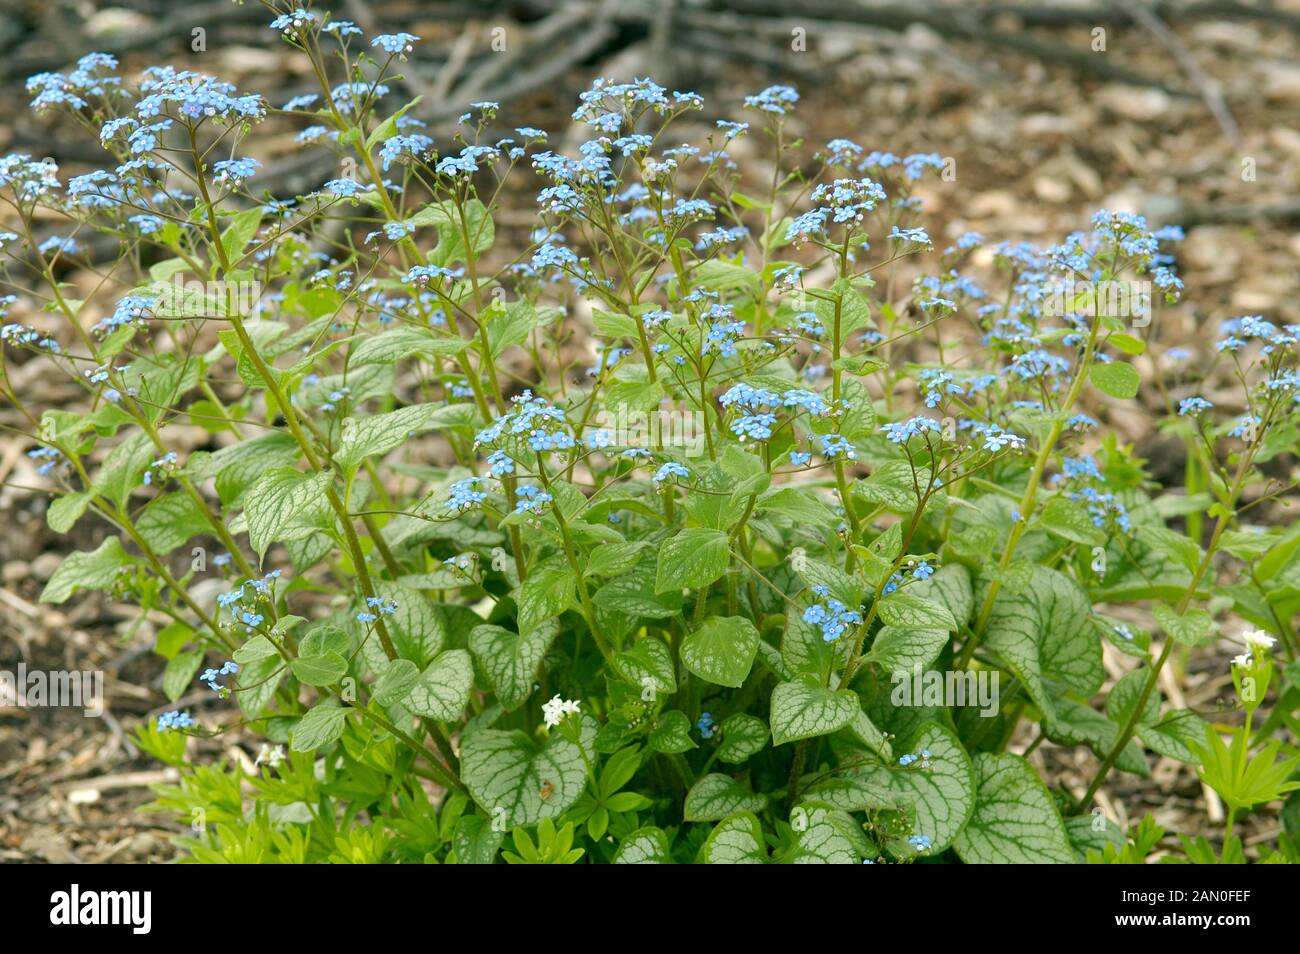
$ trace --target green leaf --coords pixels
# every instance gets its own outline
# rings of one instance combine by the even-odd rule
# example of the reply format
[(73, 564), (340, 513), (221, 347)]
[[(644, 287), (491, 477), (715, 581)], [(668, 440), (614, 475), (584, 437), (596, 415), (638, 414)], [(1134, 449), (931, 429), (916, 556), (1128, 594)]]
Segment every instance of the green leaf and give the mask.
[(64, 602), (79, 589), (98, 590), (109, 589), (117, 577), (119, 569), (129, 563), (130, 559), (122, 547), (117, 536), (106, 538), (95, 551), (87, 552), (74, 552), (65, 557), (49, 579), (40, 596), (40, 602), (58, 604)]
[(301, 752), (312, 751), (334, 742), (342, 736), (345, 727), (347, 712), (345, 707), (322, 703), (307, 712), (298, 722), (291, 731), (291, 750)]
[(1028, 586), (1018, 595), (1000, 591), (995, 599), (985, 630), (985, 646), (1000, 655), (1023, 683), (1034, 703), (1046, 714), (1052, 714), (1053, 703), (1044, 680), (1048, 678), (1057, 679), (1082, 696), (1091, 696), (1099, 690), (1104, 677), (1100, 638), (1090, 621), (1091, 601), (1075, 581), (1057, 571), (1036, 564), (1032, 569)]
[(170, 660), (164, 671), (163, 678), (163, 690), (168, 699), (174, 702), (184, 694), (189, 687), (202, 662), (204, 654), (201, 650), (191, 652), (179, 653)]
[(1142, 339), (1123, 333), (1115, 333), (1108, 336), (1106, 342), (1131, 355), (1140, 355), (1145, 352), (1146, 346)]
[(756, 513), (775, 513), (792, 519), (796, 524), (804, 526), (826, 526), (834, 519), (833, 512), (810, 491), (793, 487), (785, 487), (769, 491), (760, 497), (756, 505)]
[(222, 502), (228, 506), (239, 506), (246, 491), (265, 473), (276, 468), (293, 467), (299, 459), (300, 450), (290, 434), (279, 432), (273, 432), (225, 447), (209, 456), (199, 472), (191, 475), (197, 481), (215, 476), (215, 489)]
[(612, 860), (612, 864), (668, 864), (672, 862), (670, 843), (666, 833), (657, 827), (647, 826), (635, 830), (623, 838)]
[(352, 641), (348, 633), (339, 627), (327, 622), (322, 622), (314, 625), (304, 634), (299, 645), (299, 655), (303, 656), (322, 655), (328, 652), (333, 652), (346, 657), (350, 652)]
[(169, 493), (156, 498), (145, 508), (136, 521), (136, 529), (152, 549), (159, 554), (169, 553), (194, 536), (212, 531), (203, 511), (188, 493)]
[[(523, 732), (482, 729), (464, 736), (461, 746), (461, 777), (475, 801), (486, 813), (496, 827), (532, 826), (542, 819), (559, 816), (575, 803), (586, 787), (586, 772), (582, 752), (577, 744), (554, 732), (540, 749)], [(548, 787), (551, 795), (544, 799), (541, 794)]]
[(144, 473), (158, 454), (157, 450), (144, 432), (136, 432), (115, 447), (108, 455), (93, 481), (93, 489), (110, 500), (120, 508), (125, 507), (127, 500), (134, 489), (141, 486)]
[(412, 661), (400, 658), (390, 662), (373, 686), (373, 698), (382, 705), (391, 707), (404, 701), (420, 678), (420, 668)]
[(691, 723), (687, 715), (679, 710), (670, 710), (658, 718), (651, 729), (648, 739), (649, 747), (654, 751), (669, 754), (675, 754), (688, 751), (698, 747), (690, 737)]
[(349, 363), (352, 368), (378, 364), (383, 365), (393, 364), (407, 358), (419, 356), (425, 357), (454, 356), (469, 348), (469, 341), (458, 338), (437, 337), (429, 330), (407, 325), (396, 328), (364, 339), (352, 352)]
[(243, 667), (262, 659), (274, 657), (278, 657), (278, 651), (273, 643), (265, 635), (256, 634), (233, 653), (233, 660)]
[(1015, 864), (1074, 864), (1075, 856), (1059, 812), (1032, 766), (1018, 755), (979, 753), (975, 756), (974, 765), (978, 782), (974, 814), (953, 843), (957, 853), (968, 864), (1010, 863)]
[(795, 810), (792, 823), (795, 833), (795, 840), (789, 852), (779, 858), (782, 864), (859, 864), (863, 858), (859, 846), (862, 832), (858, 823), (847, 813), (818, 806), (810, 809), (799, 805)]
[(637, 320), (629, 315), (612, 312), (600, 309), (592, 309), (592, 321), (597, 333), (603, 337), (615, 339), (626, 339), (630, 341), (638, 341)]
[(650, 688), (656, 694), (677, 692), (675, 667), (670, 650), (661, 640), (653, 637), (646, 637), (637, 641), (630, 650), (618, 654), (614, 660), (614, 669), (623, 679), (643, 689)]
[(329, 471), (309, 476), (292, 468), (276, 468), (267, 472), (249, 489), (244, 499), (244, 512), (250, 544), (261, 560), (272, 542), (301, 539), (320, 529), (320, 524), (331, 516), (325, 495), (333, 480)]
[(460, 412), (458, 405), (441, 406), (432, 404), (421, 404), (405, 407), (391, 412), (366, 417), (345, 419), (338, 449), (334, 455), (335, 464), (345, 473), (350, 472), (367, 457), (388, 452), (404, 444), (414, 435), (445, 426), (450, 422), (455, 422)]
[(1095, 364), (1090, 368), (1089, 377), (1094, 386), (1106, 394), (1119, 399), (1130, 399), (1136, 396), (1140, 383), (1140, 375), (1132, 365), (1117, 360), (1107, 363)]
[[(479, 255), (491, 247), (495, 239), (494, 224), (487, 209), (481, 201), (475, 198), (463, 204), (464, 222), (451, 199), (427, 203), (406, 221), (417, 227), (435, 226), (438, 234), (438, 244), (428, 257), (431, 263), (446, 267), (455, 262), (466, 262), (471, 248), (475, 255)], [(464, 238), (467, 232), (470, 240), (468, 246)]]
[(902, 460), (889, 460), (878, 466), (868, 478), (856, 481), (852, 488), (853, 495), (875, 506), (882, 506), (894, 514), (912, 514), (920, 503), (916, 493), (918, 479), (911, 464)]
[[(937, 854), (945, 850), (970, 817), (974, 805), (976, 778), (969, 758), (954, 734), (946, 728), (932, 722), (919, 727), (905, 749), (910, 753), (930, 752), (930, 768), (922, 768), (920, 761), (903, 768), (894, 762), (886, 773), (896, 802), (905, 807), (904, 815), (913, 833), (927, 836), (931, 842), (930, 854)], [(890, 841), (887, 847), (895, 857), (912, 857), (917, 851), (901, 836)]]
[(804, 790), (806, 797), (829, 804), (847, 811), (874, 811), (884, 809), (894, 810), (900, 808), (900, 796), (896, 791), (889, 771), (879, 766), (844, 768), (836, 774), (823, 776)]
[(486, 317), (490, 355), (495, 362), (507, 348), (516, 345), (524, 345), (533, 330), (547, 323), (547, 319), (542, 318), (533, 304), (526, 299), (517, 299), (501, 306), (494, 307), (489, 310)]
[(1126, 839), (1123, 830), (1114, 822), (1102, 815), (1099, 809), (1094, 809), (1095, 814), (1068, 817), (1064, 819), (1067, 835), (1075, 852), (1076, 862), (1084, 863), (1089, 852), (1102, 853), (1109, 844), (1117, 851), (1123, 849)]
[(338, 653), (330, 651), (320, 655), (307, 656), (294, 659), (291, 665), (292, 674), (301, 682), (313, 686), (328, 686), (337, 683), (347, 671), (347, 661)]
[(505, 831), (495, 831), (488, 820), (475, 815), (458, 818), (452, 837), (452, 843), (458, 864), (468, 864), (485, 865), (492, 864), (505, 836)]
[(769, 735), (767, 726), (762, 720), (745, 713), (736, 713), (724, 719), (720, 727), (722, 740), (718, 750), (719, 761), (735, 764), (743, 763), (766, 747)]
[(398, 130), (398, 120), (422, 100), (423, 96), (417, 96), (381, 122), (367, 137), (364, 148), (367, 153), (376, 145), (396, 135)]
[(932, 629), (907, 629), (884, 625), (879, 631), (866, 658), (878, 664), (888, 673), (911, 673), (916, 666), (924, 668), (934, 661), (948, 641), (950, 635), (946, 630)]
[(1202, 644), (1209, 638), (1214, 627), (1212, 618), (1206, 610), (1199, 608), (1191, 608), (1181, 616), (1164, 603), (1157, 603), (1152, 610), (1154, 618), (1164, 632), (1181, 644), (1194, 647)]
[[(1108, 754), (1118, 739), (1121, 729), (1114, 721), (1087, 705), (1067, 698), (1057, 698), (1054, 705), (1054, 714), (1043, 719), (1042, 726), (1046, 737), (1057, 744), (1072, 746), (1086, 744), (1103, 759)], [(1150, 768), (1140, 746), (1136, 741), (1130, 739), (1115, 763), (1116, 768), (1143, 777), (1149, 776)]]
[[(1132, 716), (1139, 702), (1150, 675), (1150, 669), (1145, 664), (1122, 677), (1111, 690), (1106, 699), (1106, 713), (1116, 724), (1125, 725)], [(1159, 718), (1162, 699), (1159, 690), (1153, 688), (1151, 695), (1147, 697), (1143, 710), (1138, 719), (1138, 724), (1154, 724)]]
[(50, 529), (59, 534), (66, 534), (81, 516), (85, 513), (94, 497), (93, 493), (86, 491), (64, 493), (53, 500), (47, 509), (46, 518)]
[(881, 600), (878, 612), (881, 619), (891, 626), (913, 629), (937, 629), (949, 632), (957, 629), (957, 623), (947, 608), (938, 602), (910, 592), (908, 588), (899, 590)]
[(375, 580), (374, 587), (377, 597), (397, 603), (395, 611), (385, 615), (386, 624), (393, 642), (400, 656), (413, 662), (419, 667), (425, 666), (437, 656), (447, 638), (443, 611), (418, 589), (395, 581)]
[(705, 864), (763, 864), (768, 862), (768, 854), (761, 825), (756, 817), (748, 812), (740, 812), (722, 820), (712, 831), (700, 850), (700, 861)]
[(584, 576), (600, 576), (613, 577), (628, 573), (639, 561), (641, 552), (647, 545), (645, 541), (638, 540), (597, 546), (589, 553), (583, 570)]
[(1194, 747), (1205, 739), (1205, 723), (1194, 711), (1187, 709), (1176, 709), (1166, 712), (1157, 722), (1140, 724), (1136, 730), (1137, 737), (1151, 750), (1161, 755), (1191, 764), (1198, 764), (1198, 759)]
[(287, 669), (278, 655), (255, 659), (246, 665), (242, 663), (239, 678), (240, 685), (248, 687), (235, 689), (235, 695), (241, 710), (248, 719), (258, 718), (262, 710), (273, 697)]
[(704, 528), (686, 528), (665, 542), (659, 553), (655, 586), (655, 593), (660, 594), (685, 588), (700, 588), (720, 578), (726, 571), (729, 561), (728, 536), (720, 530)]
[(1135, 531), (1138, 538), (1147, 545), (1170, 554), (1185, 568), (1192, 573), (1196, 571), (1203, 557), (1203, 552), (1198, 544), (1187, 536), (1157, 524), (1138, 525)]
[(452, 649), (442, 653), (425, 668), (417, 681), (410, 689), (404, 704), (414, 714), (432, 718), (441, 721), (451, 721), (459, 719), (468, 702), (473, 682), (473, 663), (469, 652), (461, 649)]
[(564, 558), (557, 556), (541, 562), (530, 569), (527, 577), (519, 588), (517, 600), (519, 629), (525, 632), (531, 631), (547, 620), (553, 619), (575, 604), (575, 582), (572, 572)]
[(221, 243), (227, 259), (233, 263), (241, 259), (244, 248), (255, 235), (260, 225), (264, 213), (261, 205), (255, 205), (234, 215), (231, 225), (221, 233)]
[(709, 682), (738, 689), (749, 674), (758, 648), (759, 632), (748, 619), (741, 617), (715, 617), (706, 620), (700, 628), (687, 634), (681, 646), (681, 662), (691, 673)]
[(772, 693), (770, 718), (774, 746), (792, 741), (829, 734), (847, 726), (861, 707), (858, 697), (850, 690), (834, 691), (808, 679), (804, 681), (779, 683)]
[(849, 725), (848, 729), (862, 744), (875, 753), (881, 758), (887, 761), (892, 760), (892, 747), (885, 733), (880, 730), (866, 713), (860, 710), (855, 714)]
[(1079, 505), (1066, 497), (1056, 495), (1048, 501), (1040, 517), (1040, 522), (1044, 528), (1055, 535), (1072, 542), (1088, 546), (1105, 545), (1106, 537), (1102, 530), (1094, 525), (1088, 513)]
[(647, 564), (609, 581), (596, 592), (592, 599), (598, 607), (635, 617), (658, 619), (670, 618), (681, 612), (682, 596), (679, 590), (658, 594), (654, 590), (655, 567)]
[(511, 711), (517, 708), (531, 695), (541, 663), (559, 631), (558, 625), (551, 620), (531, 628), (526, 635), (513, 632), (499, 626), (487, 624), (476, 627), (469, 635), (469, 648), (481, 666), (498, 701), (505, 710)]
[(970, 573), (964, 565), (955, 562), (946, 564), (927, 579), (910, 584), (908, 588), (914, 594), (942, 604), (949, 612), (961, 627), (970, 622), (974, 609), (974, 597)]

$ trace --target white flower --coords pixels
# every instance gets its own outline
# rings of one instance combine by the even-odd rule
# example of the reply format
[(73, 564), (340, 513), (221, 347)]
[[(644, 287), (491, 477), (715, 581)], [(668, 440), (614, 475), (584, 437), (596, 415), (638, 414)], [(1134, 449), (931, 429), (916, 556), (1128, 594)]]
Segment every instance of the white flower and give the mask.
[(1248, 653), (1241, 654), (1233, 658), (1232, 663), (1233, 665), (1238, 667), (1247, 668), (1252, 665), (1252, 656)]
[(552, 699), (542, 705), (545, 724), (548, 728), (558, 725), (566, 714), (579, 712), (579, 700), (565, 700), (557, 693)]
[(273, 768), (277, 767), (285, 759), (285, 753), (282, 745), (275, 745), (273, 748), (264, 743), (261, 748), (255, 762), (255, 766), (266, 763)]
[(1257, 630), (1246, 631), (1241, 638), (1251, 652), (1257, 655), (1267, 655), (1275, 644), (1276, 639), (1268, 635), (1262, 630)]

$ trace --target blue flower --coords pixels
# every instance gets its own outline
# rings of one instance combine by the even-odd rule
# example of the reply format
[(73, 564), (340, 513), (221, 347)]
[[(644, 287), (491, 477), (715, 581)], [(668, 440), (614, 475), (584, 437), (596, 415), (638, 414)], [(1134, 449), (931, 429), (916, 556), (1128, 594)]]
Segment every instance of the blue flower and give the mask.
[(447, 509), (460, 513), (473, 509), (482, 503), (487, 497), (486, 492), (476, 489), (485, 479), (480, 477), (470, 477), (458, 481), (452, 484), (448, 501), (446, 505)]
[(302, 8), (295, 8), (294, 10), (276, 17), (270, 24), (270, 28), (281, 31), (285, 36), (294, 37), (301, 30), (308, 27), (316, 21), (316, 14)]
[(359, 193), (368, 191), (370, 187), (350, 178), (341, 178), (327, 181), (324, 185), (324, 190), (333, 195), (346, 198), (354, 197)]
[(745, 106), (775, 115), (785, 115), (789, 109), (800, 100), (798, 92), (792, 87), (784, 85), (773, 85), (756, 94), (744, 97)]
[(770, 438), (773, 433), (772, 429), (777, 421), (776, 414), (764, 412), (745, 415), (732, 423), (730, 429), (738, 437), (741, 442), (751, 439), (762, 441)]
[(662, 465), (655, 473), (653, 480), (656, 485), (660, 485), (671, 477), (684, 478), (689, 478), (691, 474), (690, 470), (682, 464), (675, 462), (669, 462)]
[(1258, 428), (1262, 423), (1261, 419), (1257, 416), (1251, 415), (1245, 415), (1239, 419), (1235, 426), (1228, 432), (1229, 436), (1240, 438), (1245, 436), (1248, 430), (1252, 430)]
[(908, 242), (923, 246), (927, 248), (932, 247), (932, 243), (925, 229), (921, 227), (901, 229), (897, 226), (893, 226), (888, 236), (889, 239), (901, 242)]
[(1194, 396), (1180, 400), (1178, 411), (1178, 416), (1193, 416), (1202, 412), (1212, 409), (1214, 405), (1203, 397), (1198, 396)]
[(405, 54), (413, 51), (413, 44), (418, 41), (419, 37), (404, 32), (395, 34), (385, 34), (374, 37), (371, 43), (371, 47), (379, 47), (389, 54), (398, 56), (405, 60)]
[(826, 459), (831, 460), (841, 457), (851, 460), (857, 460), (857, 454), (853, 444), (841, 435), (837, 434), (820, 435), (818, 439), (821, 446), (821, 453)]
[(412, 159), (421, 157), (433, 146), (433, 139), (423, 134), (395, 135), (384, 142), (380, 150), (383, 171), (387, 172), (394, 162), (407, 162)]
[(242, 185), (245, 180), (252, 177), (262, 165), (258, 160), (251, 158), (239, 158), (241, 159), (223, 160), (213, 163), (213, 169), (217, 174), (214, 181), (223, 184), (227, 183), (234, 187)]
[(710, 713), (706, 711), (702, 712), (696, 723), (696, 727), (704, 739), (712, 738), (715, 733), (715, 723)]
[(176, 710), (159, 715), (157, 721), (157, 728), (159, 732), (189, 728), (195, 725), (193, 718), (187, 713)]
[(532, 485), (520, 485), (516, 491), (518, 498), (515, 508), (515, 513), (530, 512), (538, 514), (543, 512), (547, 504), (553, 502), (553, 496), (540, 488)]
[(927, 432), (940, 432), (941, 428), (939, 422), (931, 418), (918, 416), (906, 421), (888, 423), (879, 429), (893, 443), (906, 443), (909, 439)]
[[(845, 634), (851, 626), (860, 625), (863, 621), (861, 609), (855, 610), (849, 609), (841, 600), (827, 597), (824, 602), (814, 604), (805, 609), (802, 618), (804, 622), (821, 628), (824, 641), (829, 642), (835, 641)], [(817, 595), (825, 597), (825, 590), (814, 586), (813, 590)]]

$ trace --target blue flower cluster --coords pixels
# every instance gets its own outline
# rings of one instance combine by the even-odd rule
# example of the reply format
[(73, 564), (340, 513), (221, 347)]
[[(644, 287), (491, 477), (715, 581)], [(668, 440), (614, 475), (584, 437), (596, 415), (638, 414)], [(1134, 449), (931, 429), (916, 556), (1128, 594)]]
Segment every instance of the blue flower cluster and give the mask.
[(851, 609), (841, 601), (830, 596), (827, 587), (823, 585), (814, 585), (811, 591), (822, 600), (806, 608), (802, 616), (804, 622), (821, 628), (823, 639), (827, 642), (835, 641), (845, 634), (851, 627), (861, 625), (863, 618), (862, 612), (864, 608)]
[(476, 445), (495, 445), (508, 435), (524, 438), (529, 448), (536, 453), (571, 450), (576, 447), (576, 441), (568, 425), (563, 411), (543, 398), (534, 395), (530, 389), (513, 398), (513, 407), (511, 411), (494, 419), (493, 423), (476, 435)]
[(175, 710), (159, 714), (157, 721), (157, 728), (159, 732), (184, 729), (193, 727), (196, 723), (188, 713)]
[(220, 669), (208, 668), (199, 676), (199, 681), (203, 682), (214, 692), (220, 693), (225, 689), (224, 685), (217, 683), (217, 679), (223, 676), (237, 674), (240, 667), (233, 661), (226, 661)]

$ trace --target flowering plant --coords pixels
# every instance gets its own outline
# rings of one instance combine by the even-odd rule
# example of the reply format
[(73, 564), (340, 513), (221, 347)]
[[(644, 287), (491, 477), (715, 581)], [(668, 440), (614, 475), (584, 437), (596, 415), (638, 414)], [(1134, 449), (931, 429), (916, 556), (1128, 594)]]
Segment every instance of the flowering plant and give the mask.
[[(1153, 755), (1189, 763), (1241, 813), (1297, 788), (1282, 735), (1300, 692), (1292, 620), (1300, 605), (1300, 531), (1250, 524), (1260, 505), (1294, 491), (1262, 469), (1297, 443), (1297, 327), (1235, 318), (1200, 375), (1160, 346), (1154, 321), (1183, 291), (1169, 250), (1180, 234), (1113, 211), (1047, 249), (964, 234), (936, 245), (921, 218), (923, 188), (950, 180), (944, 157), (871, 152), (845, 139), (810, 149), (787, 128), (800, 96), (780, 85), (744, 98), (742, 119), (713, 119), (692, 146), (675, 132), (701, 129), (702, 97), (643, 80), (594, 82), (572, 115), (591, 135), (570, 156), (534, 127), (505, 128), (496, 103), (471, 103), (454, 137), (436, 143), (406, 105), (385, 115), (395, 66), (419, 49), (412, 34), (374, 36), (314, 10), (275, 8), (271, 28), (311, 62), (321, 90), (280, 105), (209, 75), (154, 66), (132, 83), (101, 53), (27, 82), (34, 110), (64, 115), (92, 132), (111, 158), (106, 167), (65, 180), (51, 160), (0, 158), (10, 282), (44, 313), (3, 327), (6, 363), (30, 352), (85, 388), (88, 411), (29, 407), (0, 365), (0, 394), (24, 410), (59, 533), (92, 516), (111, 530), (96, 549), (67, 556), (41, 596), (51, 604), (97, 589), (134, 602), (155, 631), (170, 698), (204, 685), (213, 702), (164, 713), (136, 733), (142, 748), (183, 771), (153, 807), (196, 823), (178, 842), (199, 861), (666, 862), (1070, 862), (1131, 856), (1126, 830), (1093, 801), (1115, 771), (1148, 777)], [(1203, 715), (1165, 700), (1158, 683), (1176, 649), (1197, 652), (1247, 624), (1277, 633), (1285, 656), (1275, 717), (1251, 724), (1276, 668), (1264, 635), (1233, 666), (1247, 718), (1229, 752)], [(248, 148), (270, 116), (302, 123), (298, 141), (334, 152), (344, 172), (302, 196), (271, 195)], [(1114, 407), (1141, 394), (1188, 450), (1187, 487), (1165, 491), (1104, 423)], [(83, 301), (61, 278), (91, 234), (112, 236), (122, 254)], [(539, 179), (534, 229), (505, 248), (494, 224), (520, 178)], [(1070, 785), (1028, 759), (1042, 745), (1091, 749), (1088, 778)], [(1224, 362), (1241, 388), (1230, 420), (1195, 388)], [(230, 733), (261, 746), (255, 763), (220, 758), (202, 741)], [(737, 158), (742, 138), (769, 150), (762, 176)], [(1266, 850), (1271, 860), (1300, 860), (1289, 833)], [(1115, 308), (1097, 288), (1146, 289)], [(1217, 861), (1213, 846), (1187, 841), (1188, 856)]]

